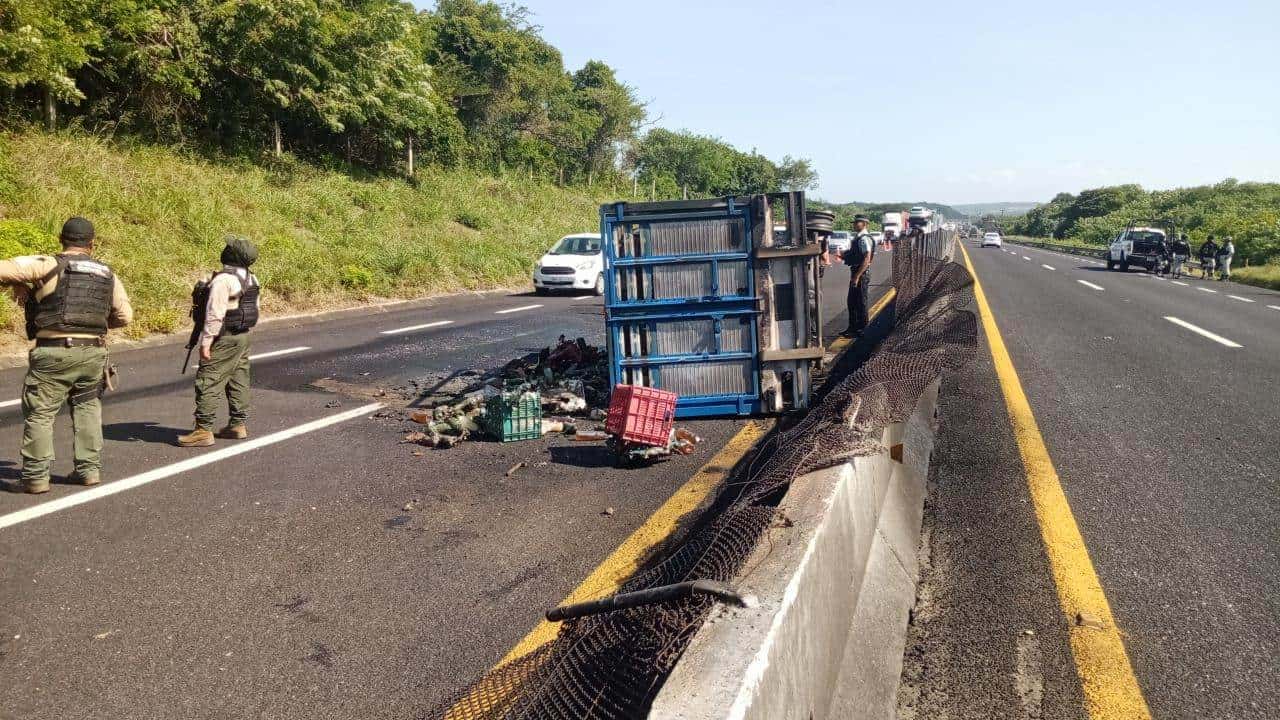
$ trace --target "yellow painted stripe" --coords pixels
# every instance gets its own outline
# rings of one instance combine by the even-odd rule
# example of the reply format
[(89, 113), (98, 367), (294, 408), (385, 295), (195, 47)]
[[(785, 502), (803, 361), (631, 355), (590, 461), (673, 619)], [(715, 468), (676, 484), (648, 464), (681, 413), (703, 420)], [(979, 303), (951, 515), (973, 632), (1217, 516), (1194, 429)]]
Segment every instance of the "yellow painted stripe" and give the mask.
[[(1141, 720), (1150, 718), (1150, 713), (1134, 673), (1120, 633), (1032, 411), (967, 251), (961, 244), (967, 266), (973, 278), (976, 300), (1025, 470), (1032, 498), (1057, 590), (1059, 601), (1070, 628), (1070, 643), (1090, 716), (1094, 720)], [(1101, 628), (1088, 627), (1077, 622), (1081, 614), (1101, 620)]]
[[(893, 300), (896, 295), (896, 288), (891, 287), (886, 293), (879, 298), (869, 311), (868, 315), (870, 321), (874, 320), (883, 309)], [(849, 346), (854, 340), (850, 338), (839, 337), (828, 346), (828, 352), (837, 352)]]

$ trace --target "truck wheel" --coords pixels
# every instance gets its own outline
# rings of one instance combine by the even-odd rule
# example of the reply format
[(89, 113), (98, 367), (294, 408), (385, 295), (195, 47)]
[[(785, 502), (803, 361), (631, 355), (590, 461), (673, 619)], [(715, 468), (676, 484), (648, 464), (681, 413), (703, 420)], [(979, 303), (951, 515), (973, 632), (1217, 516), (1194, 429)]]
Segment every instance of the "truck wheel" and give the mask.
[(1108, 257), (1106, 264), (1106, 269), (1109, 271), (1113, 271), (1116, 269), (1116, 265), (1114, 261)]
[(1119, 267), (1120, 272), (1128, 272), (1129, 268), (1129, 264), (1127, 260), (1121, 260)]
[(542, 296), (549, 294), (549, 289), (542, 287), (535, 287), (535, 294)]

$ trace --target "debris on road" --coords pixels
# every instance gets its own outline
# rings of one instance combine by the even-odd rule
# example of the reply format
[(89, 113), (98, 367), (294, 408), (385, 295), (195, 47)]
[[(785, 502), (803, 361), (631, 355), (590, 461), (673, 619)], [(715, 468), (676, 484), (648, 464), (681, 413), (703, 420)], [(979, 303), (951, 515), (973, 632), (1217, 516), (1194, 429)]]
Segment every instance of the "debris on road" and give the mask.
[(512, 477), (517, 471), (525, 466), (525, 462), (521, 461), (510, 467), (505, 473), (505, 477)]
[(601, 514), (605, 516), (611, 516), (615, 514), (615, 509), (612, 507), (606, 507)]

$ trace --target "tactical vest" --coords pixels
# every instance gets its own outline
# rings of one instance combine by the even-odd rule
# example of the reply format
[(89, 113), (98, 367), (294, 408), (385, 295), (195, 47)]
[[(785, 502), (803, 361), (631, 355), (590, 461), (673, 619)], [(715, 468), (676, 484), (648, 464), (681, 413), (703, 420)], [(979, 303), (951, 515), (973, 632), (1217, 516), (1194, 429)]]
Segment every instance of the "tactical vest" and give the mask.
[(851, 267), (856, 268), (861, 265), (867, 255), (874, 257), (875, 247), (874, 239), (867, 234), (865, 235), (871, 246), (871, 249), (869, 253), (865, 251), (862, 246), (862, 238), (864, 234), (858, 234), (854, 236), (849, 249), (845, 252), (844, 257), (845, 264)]
[[(246, 272), (246, 279), (241, 282), (241, 293), (231, 299), (238, 299), (238, 307), (227, 311), (224, 317), (223, 334), (239, 335), (247, 332), (257, 324), (259, 317), (258, 299), (260, 292), (260, 286), (255, 276), (251, 273)], [(228, 271), (222, 271), (217, 274), (235, 274)]]
[[(106, 335), (114, 290), (114, 274), (107, 265), (86, 255), (61, 255), (56, 256), (57, 266), (37, 282), (29, 294), (25, 307), (27, 335), (29, 339), (34, 339), (40, 331), (74, 334)], [(53, 291), (40, 300), (36, 299), (37, 292), (55, 277), (59, 279)]]

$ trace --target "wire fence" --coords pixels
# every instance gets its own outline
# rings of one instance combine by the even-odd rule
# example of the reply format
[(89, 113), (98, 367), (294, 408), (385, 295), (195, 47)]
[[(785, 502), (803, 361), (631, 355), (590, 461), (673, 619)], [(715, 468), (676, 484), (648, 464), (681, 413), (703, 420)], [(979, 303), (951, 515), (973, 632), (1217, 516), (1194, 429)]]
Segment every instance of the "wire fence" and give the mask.
[[(733, 582), (757, 543), (775, 520), (777, 499), (796, 479), (808, 473), (882, 451), (876, 439), (887, 424), (906, 421), (924, 390), (944, 371), (966, 364), (976, 352), (978, 337), (970, 273), (955, 261), (956, 238), (953, 232), (906, 235), (896, 243), (891, 265), (896, 292), (894, 325), (876, 350), (858, 367), (828, 381), (825, 393), (801, 420), (765, 440), (754, 461), (731, 478), (713, 516), (662, 561), (632, 578), (619, 592), (631, 592), (697, 579)], [(642, 718), (677, 660), (715, 603), (704, 595), (565, 621), (555, 639), (532, 653), (499, 666), (422, 717), (434, 720), (565, 720)]]

